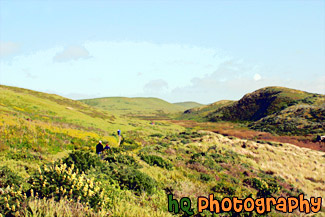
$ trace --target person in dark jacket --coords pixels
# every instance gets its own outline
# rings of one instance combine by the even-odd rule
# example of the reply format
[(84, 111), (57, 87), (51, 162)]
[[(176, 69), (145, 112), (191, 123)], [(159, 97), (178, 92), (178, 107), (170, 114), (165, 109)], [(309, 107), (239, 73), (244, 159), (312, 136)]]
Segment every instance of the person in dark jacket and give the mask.
[(111, 147), (107, 144), (109, 143), (107, 143), (104, 149), (105, 150), (111, 149), (109, 148)]
[(99, 156), (101, 154), (104, 149), (102, 144), (102, 140), (101, 142), (100, 140), (96, 147), (96, 152)]

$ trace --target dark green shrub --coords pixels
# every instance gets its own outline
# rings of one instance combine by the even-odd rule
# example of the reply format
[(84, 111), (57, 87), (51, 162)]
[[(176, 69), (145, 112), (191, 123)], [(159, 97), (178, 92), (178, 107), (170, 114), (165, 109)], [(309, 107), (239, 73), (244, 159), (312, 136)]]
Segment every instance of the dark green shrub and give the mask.
[(132, 156), (119, 154), (110, 154), (112, 155), (108, 155), (103, 159), (106, 161), (110, 163), (123, 164), (129, 166), (136, 167), (134, 168), (139, 168), (139, 166), (135, 159)]
[(250, 178), (244, 179), (244, 183), (249, 185), (257, 190), (258, 190), (257, 196), (262, 197), (268, 197), (272, 196), (273, 193), (275, 193), (280, 190), (281, 187), (275, 182), (274, 181), (269, 183), (266, 180), (253, 177), (255, 178)]
[(146, 174), (139, 171), (133, 167), (128, 167), (123, 164), (116, 164), (116, 161), (111, 163), (102, 165), (95, 175), (97, 177), (104, 178), (106, 183), (118, 183), (122, 189), (127, 189), (132, 190), (139, 194), (145, 191), (150, 194), (152, 194), (157, 185), (156, 181)]
[(168, 170), (172, 170), (173, 167), (172, 164), (163, 159), (162, 157), (154, 155), (143, 155), (142, 154), (141, 159), (147, 163), (152, 166), (155, 165), (162, 168), (166, 168)]
[(67, 164), (68, 168), (69, 167), (73, 164), (74, 164), (74, 167), (80, 171), (78, 172), (87, 172), (91, 167), (95, 167), (100, 165), (102, 164), (98, 156), (88, 152), (79, 151), (75, 151), (71, 153), (70, 153), (68, 157), (62, 161)]
[(155, 137), (162, 138), (163, 136), (163, 135), (159, 133), (154, 133), (156, 134), (151, 134), (150, 137)]
[(197, 162), (201, 163), (200, 162), (204, 161), (204, 156), (207, 155), (203, 152), (199, 153), (196, 153), (192, 155), (190, 161), (189, 159), (189, 163), (193, 164), (193, 163)]
[(181, 142), (183, 144), (187, 144), (191, 142), (191, 140), (187, 139), (182, 139)]
[(132, 168), (125, 168), (118, 171), (118, 173), (119, 173), (117, 178), (119, 183), (122, 188), (126, 188), (134, 191), (137, 193), (148, 192), (146, 193), (152, 194), (157, 185), (156, 181), (146, 174)]
[(203, 181), (209, 182), (208, 181), (212, 180), (212, 177), (211, 176), (207, 174), (201, 173), (200, 175), (200, 179)]
[(18, 175), (11, 170), (6, 166), (1, 166), (0, 169), (0, 188), (5, 188), (5, 187), (14, 185), (15, 186), (19, 186), (21, 183), (23, 179)]
[(122, 149), (121, 148), (111, 147), (107, 152), (107, 154), (111, 154), (116, 153), (114, 154), (118, 153), (121, 153), (122, 151)]
[(218, 182), (220, 183), (216, 183), (218, 184), (212, 188), (213, 191), (219, 193), (229, 196), (231, 196), (235, 195), (236, 191), (236, 188), (229, 183), (227, 182)]
[(168, 147), (173, 144), (169, 142), (165, 142), (161, 141), (157, 143), (159, 145), (163, 147)]

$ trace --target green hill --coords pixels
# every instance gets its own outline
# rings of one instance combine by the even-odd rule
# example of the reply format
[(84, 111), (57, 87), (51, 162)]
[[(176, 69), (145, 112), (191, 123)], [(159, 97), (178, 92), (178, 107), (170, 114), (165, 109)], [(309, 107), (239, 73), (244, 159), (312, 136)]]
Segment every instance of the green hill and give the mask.
[(148, 97), (149, 98), (143, 97), (137, 97), (133, 98), (123, 97), (105, 97), (107, 98), (85, 99), (80, 101), (89, 105), (100, 108), (111, 113), (116, 114), (131, 115), (140, 116), (155, 115), (162, 116), (173, 113), (182, 112), (188, 108), (192, 106), (196, 106), (200, 104), (192, 102), (182, 103), (170, 103), (161, 99)]
[(187, 102), (184, 102), (172, 103), (179, 106), (182, 106), (184, 110), (190, 109), (202, 106), (202, 104), (196, 102), (192, 102), (191, 101)]
[(195, 120), (201, 121), (205, 121), (209, 120), (205, 117), (208, 115), (212, 112), (213, 112), (225, 106), (231, 105), (235, 101), (227, 100), (223, 100), (207, 105), (205, 105), (189, 109), (185, 111), (184, 112), (184, 113), (179, 116), (178, 115), (178, 119)]
[[(65, 149), (68, 147), (81, 146), (94, 148), (92, 143), (101, 139), (109, 141), (116, 145), (116, 138), (111, 136), (118, 129), (125, 131), (140, 129), (149, 133), (153, 133), (157, 131), (146, 121), (129, 118), (127, 119), (100, 109), (90, 106), (79, 101), (69, 99), (56, 95), (43, 93), (26, 89), (0, 85), (0, 126), (4, 127), (4, 131), (0, 136), (0, 141), (3, 148), (14, 147), (13, 144), (22, 147), (26, 147), (35, 149), (44, 149), (45, 154), (46, 150), (57, 151)], [(164, 124), (163, 128), (168, 131), (169, 124)], [(173, 126), (171, 131), (178, 127)]]
[(192, 109), (185, 111), (181, 118), (183, 118), (212, 121), (212, 122), (221, 121), (227, 121), (244, 122), (248, 123), (250, 127), (257, 130), (273, 132), (283, 134), (310, 134), (324, 133), (325, 101), (325, 95), (319, 94), (315, 94), (293, 89), (281, 87), (266, 87), (247, 94), (238, 101), (234, 102), (226, 101), (222, 101), (203, 107)]
[(304, 104), (309, 105), (321, 106), (324, 102), (324, 95), (318, 94), (314, 94), (298, 90), (291, 89), (282, 87), (266, 87), (247, 94), (238, 101), (232, 105), (222, 108), (210, 114), (209, 118), (213, 120), (214, 119), (232, 120), (237, 121), (237, 120), (244, 121), (255, 121), (272, 114), (279, 112), (287, 107)]

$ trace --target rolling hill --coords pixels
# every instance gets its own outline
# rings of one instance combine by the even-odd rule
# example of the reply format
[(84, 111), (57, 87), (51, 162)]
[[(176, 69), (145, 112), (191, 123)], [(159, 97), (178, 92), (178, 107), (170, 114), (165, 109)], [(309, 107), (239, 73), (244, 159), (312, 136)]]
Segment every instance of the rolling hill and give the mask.
[(196, 102), (188, 101), (189, 102), (184, 102), (172, 103), (179, 106), (182, 106), (184, 110), (186, 110), (198, 107), (203, 106), (202, 104)]
[(205, 105), (194, 108), (189, 109), (185, 111), (177, 118), (189, 120), (194, 120), (207, 121), (207, 120), (206, 116), (215, 111), (219, 109), (224, 106), (230, 105), (235, 102), (234, 101), (228, 100), (223, 100), (207, 105)]
[[(4, 149), (17, 146), (38, 149), (44, 149), (44, 154), (48, 149), (55, 152), (68, 148), (66, 147), (83, 146), (93, 149), (94, 142), (100, 140), (110, 141), (116, 145), (116, 138), (111, 136), (117, 129), (121, 129), (122, 132), (139, 129), (152, 133), (156, 130), (146, 121), (136, 119), (124, 118), (117, 114), (112, 115), (112, 113), (90, 106), (81, 102), (69, 99), (56, 95), (43, 93), (21, 88), (0, 85), (0, 125), (3, 129), (0, 139), (1, 144)], [(168, 131), (169, 124), (165, 124), (160, 128), (164, 128)], [(173, 126), (171, 131), (178, 127)]]
[(234, 102), (222, 101), (203, 107), (192, 109), (185, 111), (182, 117), (192, 119), (198, 119), (215, 122), (218, 121), (227, 121), (244, 122), (248, 123), (251, 128), (258, 130), (278, 133), (283, 134), (311, 134), (324, 133), (325, 101), (325, 95), (319, 94), (315, 94), (297, 90), (281, 87), (266, 87), (247, 94), (238, 101)]
[(118, 114), (140, 116), (155, 115), (162, 116), (173, 113), (182, 112), (187, 109), (195, 107), (201, 105), (197, 103), (193, 102), (173, 103), (170, 103), (161, 99), (148, 97), (149, 98), (143, 97), (137, 97), (133, 98), (123, 97), (105, 97), (107, 98), (85, 99), (80, 101), (91, 106), (97, 107), (110, 112), (114, 114)]

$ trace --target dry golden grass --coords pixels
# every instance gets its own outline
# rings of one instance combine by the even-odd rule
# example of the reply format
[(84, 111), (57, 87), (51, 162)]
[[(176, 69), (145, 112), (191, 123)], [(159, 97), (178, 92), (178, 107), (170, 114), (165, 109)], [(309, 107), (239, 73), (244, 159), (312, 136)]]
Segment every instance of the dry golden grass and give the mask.
[[(286, 143), (282, 144), (282, 146), (272, 146), (268, 144), (263, 144), (241, 139), (231, 139), (216, 133), (208, 132), (208, 134), (200, 145), (205, 147), (217, 144), (218, 147), (224, 147), (229, 148), (238, 153), (244, 155), (249, 158), (248, 160), (254, 167), (259, 168), (265, 171), (272, 171), (274, 174), (283, 178), (289, 183), (302, 190), (307, 194), (307, 197), (320, 197), (325, 198), (325, 161), (324, 152), (298, 147), (294, 145)], [(242, 147), (245, 142), (246, 148)], [(323, 199), (323, 206), (325, 206), (325, 202)]]
[(107, 211), (94, 212), (89, 209), (88, 207), (78, 203), (61, 200), (57, 202), (52, 199), (46, 200), (40, 199), (36, 199), (28, 202), (28, 207), (29, 207), (28, 211), (27, 209), (23, 212), (23, 216), (28, 217), (51, 217), (55, 216), (70, 217), (83, 217), (87, 216), (92, 217), (101, 217), (108, 216), (108, 215)]

